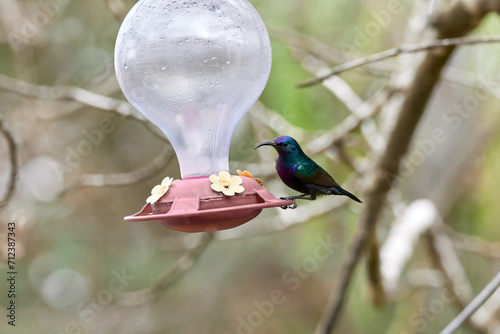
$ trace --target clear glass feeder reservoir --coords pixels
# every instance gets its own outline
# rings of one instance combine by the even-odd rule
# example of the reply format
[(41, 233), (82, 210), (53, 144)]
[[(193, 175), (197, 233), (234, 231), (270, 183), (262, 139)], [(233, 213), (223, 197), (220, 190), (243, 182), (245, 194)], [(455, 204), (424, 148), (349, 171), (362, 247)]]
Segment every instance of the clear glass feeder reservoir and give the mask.
[[(266, 84), (271, 69), (271, 47), (266, 29), (256, 10), (245, 0), (205, 0), (193, 1), (141, 0), (133, 7), (124, 20), (117, 38), (115, 54), (115, 65), (118, 81), (125, 96), (144, 116), (163, 131), (171, 143), (177, 155), (183, 180), (173, 184), (156, 206), (146, 205), (142, 211), (126, 220), (159, 220), (162, 224), (175, 229), (190, 231), (214, 230), (236, 226), (255, 217), (263, 207), (286, 205), (290, 202), (275, 199), (271, 194), (259, 195), (260, 187), (253, 187), (253, 183), (241, 194), (227, 198), (210, 190), (209, 175), (228, 170), (228, 159), (231, 137), (239, 121), (260, 96)], [(247, 211), (249, 219), (223, 223), (222, 215), (224, 211), (234, 218), (234, 213)], [(174, 222), (177, 214), (182, 221)], [(216, 208), (219, 216), (213, 215)]]

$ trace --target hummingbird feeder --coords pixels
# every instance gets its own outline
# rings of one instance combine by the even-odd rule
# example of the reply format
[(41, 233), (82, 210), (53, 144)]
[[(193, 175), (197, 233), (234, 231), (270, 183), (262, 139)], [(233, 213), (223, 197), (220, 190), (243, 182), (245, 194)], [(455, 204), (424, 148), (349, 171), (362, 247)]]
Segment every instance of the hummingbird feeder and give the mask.
[(268, 79), (271, 66), (271, 49), (269, 37), (262, 21), (255, 9), (245, 0), (206, 0), (190, 1), (158, 0), (140, 0), (127, 15), (119, 31), (115, 52), (115, 65), (118, 81), (125, 96), (138, 111), (162, 130), (172, 144), (179, 161), (182, 180), (176, 182), (168, 178), (154, 188), (144, 207), (136, 214), (125, 217), (125, 221), (141, 221), (158, 220), (162, 225), (175, 230), (187, 232), (197, 232), (227, 229), (240, 225), (256, 217), (264, 208), (290, 206), (292, 201), (277, 199), (249, 174), (240, 173), (243, 177), (230, 175), (228, 159), (231, 137), (240, 120), (260, 96)]

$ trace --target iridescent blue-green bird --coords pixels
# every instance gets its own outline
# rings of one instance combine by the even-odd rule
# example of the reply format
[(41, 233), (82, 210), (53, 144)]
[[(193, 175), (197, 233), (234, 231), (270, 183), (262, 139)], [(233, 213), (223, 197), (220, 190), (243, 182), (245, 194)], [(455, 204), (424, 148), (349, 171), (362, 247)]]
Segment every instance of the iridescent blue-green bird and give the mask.
[(288, 136), (280, 136), (269, 142), (265, 142), (258, 145), (254, 148), (256, 149), (262, 146), (272, 146), (277, 150), (276, 167), (277, 172), (282, 181), (289, 187), (302, 193), (301, 195), (281, 198), (288, 200), (293, 200), (296, 208), (295, 199), (315, 200), (318, 195), (345, 195), (357, 202), (362, 203), (356, 196), (344, 189), (321, 167), (305, 154), (296, 140)]

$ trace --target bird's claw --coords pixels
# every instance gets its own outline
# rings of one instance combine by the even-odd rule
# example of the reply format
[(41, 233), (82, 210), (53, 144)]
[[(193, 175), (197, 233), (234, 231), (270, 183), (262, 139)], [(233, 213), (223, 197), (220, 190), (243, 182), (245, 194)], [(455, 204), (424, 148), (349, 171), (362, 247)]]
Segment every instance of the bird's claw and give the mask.
[(281, 208), (285, 210), (288, 209), (293, 209), (297, 208), (297, 206), (296, 199), (294, 198), (284, 197), (279, 198), (282, 200), (292, 200), (294, 204), (286, 206), (281, 206)]

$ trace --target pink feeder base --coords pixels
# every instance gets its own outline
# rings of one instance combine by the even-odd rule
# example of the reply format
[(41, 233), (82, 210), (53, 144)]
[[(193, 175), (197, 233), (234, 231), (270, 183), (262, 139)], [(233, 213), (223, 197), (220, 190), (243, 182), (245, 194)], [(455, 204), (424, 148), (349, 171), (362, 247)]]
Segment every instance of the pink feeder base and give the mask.
[(172, 184), (166, 194), (157, 202), (152, 205), (146, 204), (138, 213), (124, 218), (127, 222), (157, 220), (164, 226), (174, 230), (185, 232), (202, 232), (229, 229), (245, 223), (259, 215), (263, 208), (287, 206), (292, 205), (294, 201), (278, 199), (251, 178), (242, 177), (242, 185), (245, 189), (243, 193), (232, 196), (226, 196), (221, 193), (214, 192), (211, 188), (211, 181), (207, 177), (187, 178)]

